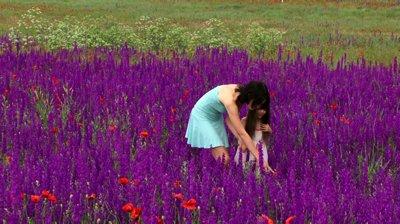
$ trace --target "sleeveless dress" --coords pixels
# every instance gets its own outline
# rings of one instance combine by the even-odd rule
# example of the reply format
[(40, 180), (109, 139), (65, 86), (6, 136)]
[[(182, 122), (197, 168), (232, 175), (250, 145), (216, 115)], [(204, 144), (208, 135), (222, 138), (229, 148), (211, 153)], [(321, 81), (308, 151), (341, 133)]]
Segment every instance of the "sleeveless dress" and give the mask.
[[(251, 154), (249, 150), (246, 150), (244, 153), (240, 148), (240, 146), (237, 147), (234, 159), (235, 163), (238, 164), (241, 162), (239, 161), (240, 153), (242, 154), (242, 161), (241, 163), (244, 164), (247, 162), (255, 162), (255, 157)], [(260, 144), (262, 144), (262, 153), (263, 161), (268, 161), (268, 154), (267, 147), (264, 143), (262, 139), (262, 131), (258, 130), (256, 130), (253, 138), (252, 139), (253, 141), (256, 145), (257, 146)]]
[(219, 100), (218, 96), (221, 86), (217, 86), (209, 91), (205, 94), (197, 101), (192, 110), (190, 116), (185, 136), (187, 139), (187, 143), (196, 148), (212, 148), (220, 146), (229, 147), (227, 134), (226, 129), (224, 123), (224, 119), (223, 115), (226, 111), (225, 107)]

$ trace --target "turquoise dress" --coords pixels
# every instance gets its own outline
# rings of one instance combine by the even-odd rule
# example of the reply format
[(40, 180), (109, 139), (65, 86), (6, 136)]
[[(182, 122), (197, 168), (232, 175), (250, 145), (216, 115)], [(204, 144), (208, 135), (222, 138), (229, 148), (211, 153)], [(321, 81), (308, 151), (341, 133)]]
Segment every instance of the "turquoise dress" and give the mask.
[(202, 96), (196, 103), (191, 112), (185, 136), (187, 139), (187, 143), (193, 147), (200, 148), (212, 148), (220, 146), (229, 147), (227, 134), (224, 123), (224, 119), (223, 115), (226, 111), (225, 106), (219, 101), (218, 94), (221, 86), (217, 86)]

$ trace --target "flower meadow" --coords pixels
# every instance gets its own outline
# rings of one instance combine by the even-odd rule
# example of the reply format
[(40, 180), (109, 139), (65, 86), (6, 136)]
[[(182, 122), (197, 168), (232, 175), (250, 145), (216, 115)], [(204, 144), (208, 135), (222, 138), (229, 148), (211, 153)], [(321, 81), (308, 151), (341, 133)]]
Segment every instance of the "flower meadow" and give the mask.
[[(327, 65), (319, 58), (290, 57), (279, 52), (276, 60), (263, 60), (249, 57), (247, 51), (198, 48), (192, 58), (182, 54), (175, 54), (169, 58), (162, 58), (149, 52), (140, 52), (129, 47), (113, 48), (100, 48), (90, 51), (79, 48), (51, 52), (38, 49), (21, 52), (4, 39), (0, 58), (0, 220), (4, 223), (228, 223), (236, 224), (251, 223), (400, 223), (400, 216), (400, 132), (400, 74), (396, 58), (389, 67), (364, 61), (348, 62), (345, 55), (335, 66)], [(232, 163), (227, 167), (215, 161), (207, 150), (192, 149), (186, 143), (184, 136), (191, 108), (201, 95), (218, 84), (245, 83), (251, 80), (264, 80), (270, 90), (272, 141), (269, 151), (270, 165), (277, 170), (277, 175), (255, 172), (254, 168)], [(236, 146), (235, 139), (230, 135), (230, 151), (232, 159)]]

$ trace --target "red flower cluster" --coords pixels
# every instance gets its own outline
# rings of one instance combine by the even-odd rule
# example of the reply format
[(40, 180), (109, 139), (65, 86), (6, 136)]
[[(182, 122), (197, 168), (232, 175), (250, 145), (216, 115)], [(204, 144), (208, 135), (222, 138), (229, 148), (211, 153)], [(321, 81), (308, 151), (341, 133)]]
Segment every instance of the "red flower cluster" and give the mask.
[(46, 199), (50, 201), (52, 203), (56, 203), (57, 201), (57, 200), (56, 196), (49, 191), (47, 190), (43, 190), (41, 196)]
[(277, 93), (274, 91), (270, 91), (269, 94), (270, 94), (270, 98), (273, 99), (276, 97)]
[[(57, 201), (57, 197), (48, 190), (43, 190), (41, 194), (42, 195), (30, 195), (30, 199), (33, 203), (37, 203), (41, 201), (40, 200), (41, 198), (46, 199), (52, 203), (56, 203)], [(26, 193), (22, 193), (21, 196), (21, 198), (24, 198), (25, 194)]]
[(115, 132), (117, 128), (118, 127), (114, 124), (110, 124), (112, 125), (109, 125), (108, 130), (111, 132)]
[(192, 199), (187, 200), (182, 203), (182, 207), (189, 210), (190, 211), (192, 211), (196, 209), (197, 202), (196, 201), (196, 200), (192, 198)]
[(59, 85), (61, 81), (55, 76), (53, 75), (51, 78), (52, 83), (54, 86), (58, 86)]
[(86, 196), (86, 197), (89, 201), (94, 200), (96, 199), (96, 195), (97, 194), (93, 193)]
[(184, 195), (181, 193), (172, 193), (172, 195), (175, 200), (182, 201), (184, 200)]
[(52, 133), (55, 135), (57, 135), (59, 132), (59, 128), (57, 127), (53, 127), (52, 129)]
[(121, 185), (127, 185), (129, 183), (129, 179), (125, 177), (119, 177), (118, 179), (118, 183)]
[(347, 125), (350, 124), (350, 119), (345, 116), (346, 115), (341, 115), (339, 119), (342, 123), (347, 124)]
[(123, 177), (119, 177), (118, 180), (118, 182), (119, 184), (124, 186), (125, 185), (129, 184), (130, 183), (134, 186), (136, 187), (140, 185), (140, 180), (138, 179), (134, 179), (130, 181), (127, 177), (121, 176)]
[(165, 224), (163, 217), (157, 216), (156, 217), (156, 224)]
[(139, 134), (141, 138), (147, 138), (149, 135), (150, 134), (146, 131), (141, 131)]
[(139, 218), (142, 212), (142, 208), (137, 207), (133, 204), (129, 202), (127, 203), (122, 206), (122, 210), (125, 212), (130, 213), (130, 217), (135, 220)]
[(10, 87), (9, 89), (8, 87), (4, 89), (3, 94), (4, 97), (8, 97), (10, 93)]
[(173, 184), (174, 188), (178, 189), (182, 187), (181, 181), (180, 180), (176, 180)]
[(38, 203), (40, 200), (40, 196), (38, 195), (31, 195), (30, 198), (33, 203)]
[(100, 104), (103, 105), (105, 104), (105, 97), (104, 96), (100, 96), (99, 99)]
[(172, 193), (172, 197), (177, 201), (181, 201), (182, 202), (181, 206), (186, 209), (190, 211), (191, 211), (195, 210), (197, 205), (197, 201), (193, 198), (186, 200), (184, 199), (184, 195), (181, 193)]
[(334, 111), (336, 111), (338, 108), (338, 104), (336, 102), (332, 102), (329, 106), (329, 108), (333, 110)]
[[(275, 224), (275, 221), (266, 215), (264, 214), (262, 214), (259, 218), (260, 221), (265, 223), (266, 224)], [(287, 224), (292, 224), (296, 216), (293, 215), (289, 217), (282, 223)]]
[(190, 92), (191, 91), (187, 89), (186, 88), (183, 92), (182, 100), (187, 100), (189, 96)]

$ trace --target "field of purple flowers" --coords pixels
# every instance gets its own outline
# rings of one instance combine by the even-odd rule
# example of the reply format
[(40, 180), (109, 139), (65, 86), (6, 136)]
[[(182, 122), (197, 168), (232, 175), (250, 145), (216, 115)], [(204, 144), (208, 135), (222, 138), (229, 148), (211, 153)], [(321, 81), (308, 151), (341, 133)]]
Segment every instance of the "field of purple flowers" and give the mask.
[[(277, 61), (250, 58), (246, 52), (220, 49), (198, 49), (193, 57), (175, 55), (170, 58), (160, 58), (150, 53), (142, 53), (126, 47), (118, 49), (101, 48), (89, 53), (81, 49), (48, 52), (37, 50), (22, 52), (3, 48), (0, 57), (0, 219), (3, 223), (164, 223), (228, 223), (232, 224), (255, 223), (335, 223), (400, 223), (400, 130), (400, 71), (395, 58), (391, 66), (371, 64), (365, 61), (347, 62), (345, 57), (333, 68), (318, 59), (297, 57), (292, 58), (279, 54)], [(278, 171), (276, 175), (255, 172), (232, 164), (227, 168), (215, 162), (208, 152), (189, 148), (184, 138), (186, 126), (191, 108), (200, 96), (216, 85), (231, 83), (244, 83), (253, 79), (265, 81), (270, 90), (273, 137), (269, 154), (271, 166)], [(231, 153), (235, 152), (236, 143), (230, 135)]]

